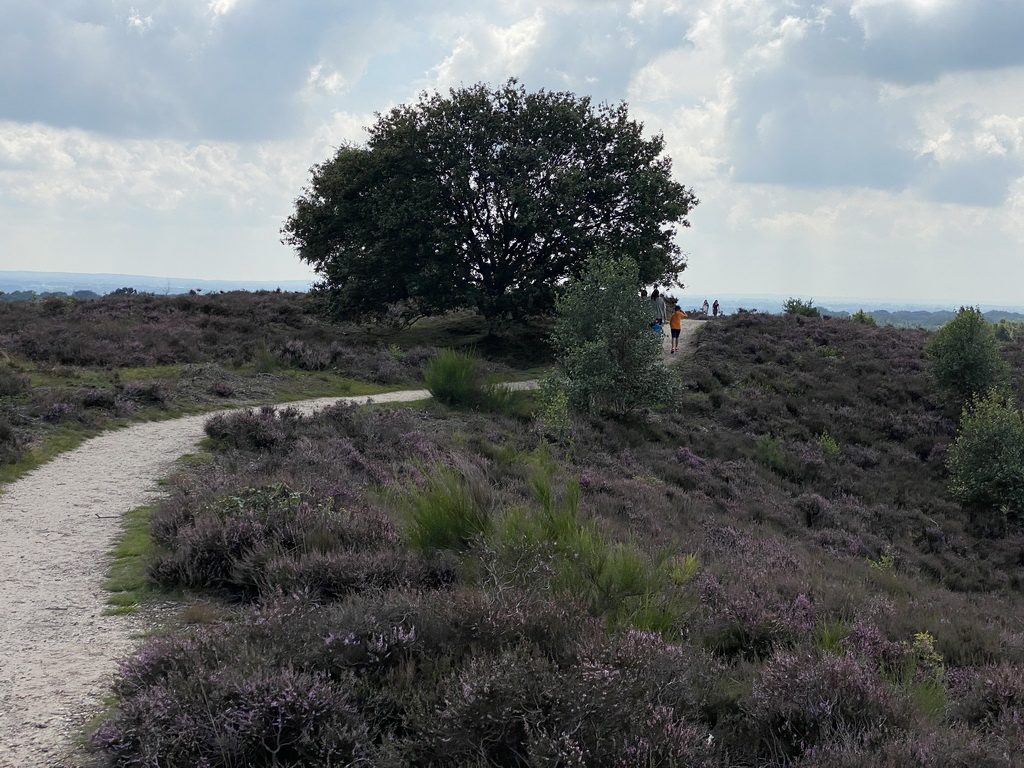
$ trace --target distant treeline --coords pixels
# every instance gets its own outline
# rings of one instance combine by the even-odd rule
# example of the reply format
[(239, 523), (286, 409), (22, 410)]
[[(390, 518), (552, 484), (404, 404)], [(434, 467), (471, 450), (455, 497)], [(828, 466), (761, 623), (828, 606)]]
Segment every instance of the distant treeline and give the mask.
[(100, 298), (101, 294), (95, 292), (90, 290), (83, 290), (75, 291), (70, 294), (63, 292), (49, 292), (37, 293), (34, 291), (29, 290), (27, 291), (18, 291), (6, 292), (0, 291), (0, 302), (14, 302), (42, 300), (48, 298), (73, 298), (87, 300)]
[[(20, 290), (8, 292), (0, 291), (0, 302), (40, 301), (50, 299), (66, 299), (91, 300), (101, 298), (105, 295), (117, 296), (131, 296), (143, 294), (149, 292), (139, 291), (131, 287), (121, 287), (106, 294), (102, 294), (92, 290), (77, 290), (70, 293), (62, 291), (51, 291), (37, 292), (33, 290)], [(197, 295), (197, 290), (191, 290), (190, 295)], [(211, 291), (212, 294), (218, 291)]]
[[(893, 311), (883, 310), (864, 310), (880, 325), (888, 325), (898, 327), (921, 328), (934, 330), (945, 324), (956, 315), (955, 311), (942, 310), (938, 311), (906, 310)], [(983, 313), (984, 317), (993, 324), (998, 324), (1003, 321), (1010, 322), (1017, 322), (1024, 321), (1024, 314), (998, 310), (994, 310)], [(850, 313), (843, 311), (834, 311), (822, 308), (822, 314), (837, 317), (849, 317)]]

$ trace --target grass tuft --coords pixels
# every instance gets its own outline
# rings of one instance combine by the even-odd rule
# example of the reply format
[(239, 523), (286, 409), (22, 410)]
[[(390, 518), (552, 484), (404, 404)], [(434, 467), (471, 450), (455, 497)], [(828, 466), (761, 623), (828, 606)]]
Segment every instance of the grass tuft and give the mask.
[(115, 542), (105, 588), (111, 594), (107, 601), (113, 607), (106, 612), (113, 614), (134, 612), (141, 602), (153, 594), (147, 575), (147, 568), (154, 551), (154, 546), (150, 534), (150, 521), (153, 511), (152, 506), (143, 506), (127, 512), (122, 519), (122, 530)]

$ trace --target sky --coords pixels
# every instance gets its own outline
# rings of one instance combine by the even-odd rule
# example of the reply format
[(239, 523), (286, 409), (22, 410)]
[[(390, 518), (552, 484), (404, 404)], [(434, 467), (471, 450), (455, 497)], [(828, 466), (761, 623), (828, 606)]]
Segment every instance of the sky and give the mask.
[(433, 0), (0, 0), (0, 269), (134, 274), (205, 279), (302, 280), (315, 276), (280, 239), (280, 230), (315, 165), (344, 143), (362, 141), (376, 114), (428, 92), (517, 78), (530, 90), (568, 91), (613, 105), (623, 101), (649, 134), (663, 134), (675, 176), (702, 200), (677, 238), (690, 263), (680, 278), (689, 293), (776, 294), (806, 298), (868, 297), (983, 305), (1024, 303), (1024, 1), (1012, 0)]

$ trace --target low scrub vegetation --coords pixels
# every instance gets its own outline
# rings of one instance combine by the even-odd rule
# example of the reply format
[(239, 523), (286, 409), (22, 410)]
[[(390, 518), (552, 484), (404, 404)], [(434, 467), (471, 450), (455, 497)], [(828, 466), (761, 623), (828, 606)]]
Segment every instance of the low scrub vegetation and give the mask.
[[(1021, 530), (1013, 517), (998, 532), (970, 516), (948, 489), (960, 414), (933, 385), (925, 352), (927, 332), (796, 314), (773, 316), (742, 313), (704, 326), (692, 358), (681, 363), (683, 386), (662, 408), (610, 418), (573, 413), (550, 397), (535, 404), (539, 422), (482, 408), (330, 408), (315, 416), (268, 408), (218, 417), (207, 424), (211, 459), (177, 475), (152, 517), (151, 583), (222, 601), (230, 619), (151, 638), (123, 664), (115, 685), (119, 704), (91, 738), (99, 759), (111, 765), (486, 765), (829, 766), (1011, 766), (1024, 749), (1024, 630), (1019, 620)], [(1022, 355), (1013, 342), (1002, 342), (1006, 360)]]
[[(422, 384), (425, 368), (440, 346), (481, 341), (500, 354), (503, 340), (473, 337), (463, 328), (472, 318), (448, 317), (408, 329), (396, 343), (392, 328), (329, 324), (322, 319), (316, 300), (306, 294), (270, 292), (235, 292), (200, 296), (111, 295), (86, 301), (68, 297), (35, 302), (0, 303), (0, 479), (13, 477), (69, 445), (104, 428), (130, 420), (164, 418), (181, 412), (324, 395), (366, 394)], [(496, 396), (510, 412), (520, 407), (504, 390)], [(509, 372), (506, 365), (476, 363), (488, 373)]]

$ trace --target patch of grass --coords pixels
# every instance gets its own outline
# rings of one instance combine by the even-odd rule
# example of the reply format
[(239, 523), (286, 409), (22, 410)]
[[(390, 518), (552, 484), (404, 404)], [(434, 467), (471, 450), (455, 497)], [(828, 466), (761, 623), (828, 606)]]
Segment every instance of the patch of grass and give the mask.
[(419, 346), (454, 347), (470, 347), (479, 343), (487, 334), (486, 324), (477, 313), (468, 311), (450, 313), (439, 317), (423, 318), (394, 335), (394, 343), (404, 349), (408, 349)]
[(130, 511), (122, 518), (122, 532), (117, 538), (111, 553), (112, 559), (104, 589), (111, 593), (108, 602), (112, 607), (106, 612), (113, 614), (133, 612), (152, 592), (148, 582), (146, 567), (154, 547), (150, 534), (150, 519), (154, 508), (150, 506), (143, 506)]
[(68, 426), (48, 435), (38, 444), (29, 450), (20, 460), (12, 464), (0, 465), (0, 485), (12, 482), (33, 470), (45, 464), (60, 454), (74, 449), (87, 439), (101, 433), (101, 429), (78, 429)]
[(478, 358), (471, 352), (446, 349), (437, 354), (428, 365), (425, 372), (425, 385), (436, 401), (452, 408), (494, 412), (522, 419), (530, 419), (532, 397), (523, 391), (513, 390), (501, 384), (488, 381)]
[(491, 527), (491, 504), (488, 487), (483, 478), (466, 476), (444, 466), (436, 466), (428, 479), (428, 486), (423, 489), (409, 488), (405, 499), (409, 509), (408, 538), (411, 545), (422, 550), (453, 549), (465, 549), (478, 537), (485, 536)]
[(813, 630), (812, 639), (813, 646), (820, 652), (838, 655), (843, 652), (843, 643), (850, 631), (849, 627), (844, 621), (829, 621), (823, 618), (819, 618)]
[(167, 365), (160, 365), (129, 367), (125, 367), (118, 369), (118, 374), (123, 381), (155, 379), (165, 381), (176, 381), (181, 377), (182, 364), (169, 364)]
[(320, 397), (339, 397), (371, 395), (417, 388), (412, 386), (399, 384), (391, 385), (374, 384), (324, 371), (306, 371), (293, 369), (283, 372), (273, 391), (275, 402), (287, 402)]

